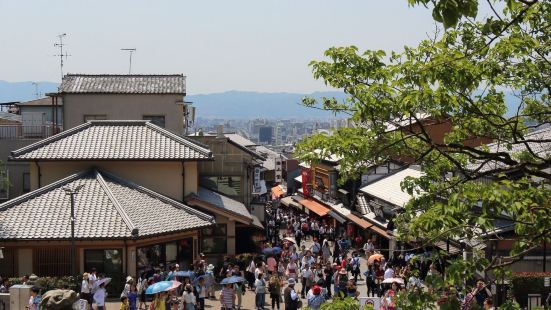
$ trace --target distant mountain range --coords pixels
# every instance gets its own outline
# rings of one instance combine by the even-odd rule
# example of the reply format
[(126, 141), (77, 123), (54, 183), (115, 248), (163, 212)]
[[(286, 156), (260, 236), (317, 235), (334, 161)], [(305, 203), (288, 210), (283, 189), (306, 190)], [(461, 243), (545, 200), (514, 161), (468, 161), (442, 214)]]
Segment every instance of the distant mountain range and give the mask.
[[(240, 119), (263, 118), (271, 119), (294, 118), (312, 119), (335, 118), (331, 112), (304, 107), (300, 104), (303, 97), (310, 96), (315, 98), (328, 97), (335, 97), (341, 100), (346, 97), (345, 93), (336, 91), (322, 92), (315, 92), (310, 94), (288, 93), (267, 93), (247, 91), (229, 91), (220, 93), (189, 95), (185, 97), (186, 101), (193, 102), (193, 106), (197, 107), (196, 117), (211, 119), (215, 118), (222, 119)], [(31, 100), (36, 98), (36, 89), (32, 82), (8, 82), (0, 80), (0, 102), (19, 101)], [(45, 93), (56, 91), (59, 83), (47, 82), (37, 82), (39, 95), (43, 97)], [(510, 114), (518, 106), (519, 100), (511, 94), (505, 94), (509, 107)]]

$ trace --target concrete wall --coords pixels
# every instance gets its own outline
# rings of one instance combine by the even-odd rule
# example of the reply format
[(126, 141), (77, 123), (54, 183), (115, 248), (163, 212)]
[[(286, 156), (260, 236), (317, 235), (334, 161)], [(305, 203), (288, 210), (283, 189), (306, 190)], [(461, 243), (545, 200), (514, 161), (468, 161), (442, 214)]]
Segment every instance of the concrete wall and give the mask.
[(183, 117), (183, 107), (182, 103), (183, 97), (178, 95), (120, 94), (67, 94), (63, 96), (64, 110), (63, 121), (65, 130), (83, 124), (85, 115), (105, 115), (108, 120), (142, 120), (143, 116), (152, 115), (165, 115), (165, 128), (176, 133), (182, 133), (184, 124)]
[[(146, 162), (136, 161), (121, 161), (63, 162), (42, 162), (38, 163), (40, 170), (40, 187), (44, 186), (81, 171), (88, 170), (95, 167), (112, 173), (117, 176), (133, 182), (182, 202), (184, 195), (197, 191), (197, 162), (188, 162), (184, 163), (185, 177), (185, 194), (183, 191), (182, 162), (166, 162), (162, 161), (154, 162), (150, 161)], [(31, 175), (31, 190), (39, 188), (38, 169), (37, 163), (30, 163)]]
[[(29, 106), (21, 105), (20, 108), (20, 114), (27, 113), (27, 112), (38, 113), (44, 113), (46, 122), (53, 122), (52, 107), (50, 106)], [(58, 105), (57, 110), (57, 117), (59, 125), (63, 126), (63, 107)]]
[(233, 198), (243, 203), (249, 208), (252, 198), (251, 194), (253, 182), (252, 168), (247, 167), (252, 165), (252, 155), (246, 152), (230, 143), (224, 138), (220, 139), (213, 136), (192, 136), (192, 138), (209, 146), (214, 156), (214, 161), (202, 162), (198, 162), (198, 172), (200, 176), (241, 176), (241, 195)]

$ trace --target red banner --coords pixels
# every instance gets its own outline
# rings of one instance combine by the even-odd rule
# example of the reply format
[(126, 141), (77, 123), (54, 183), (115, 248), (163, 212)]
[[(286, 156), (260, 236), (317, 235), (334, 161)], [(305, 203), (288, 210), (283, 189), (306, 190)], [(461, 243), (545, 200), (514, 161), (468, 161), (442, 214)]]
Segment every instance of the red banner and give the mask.
[(304, 196), (309, 197), (310, 195), (310, 189), (309, 187), (311, 179), (311, 170), (308, 168), (301, 168), (302, 184), (302, 188)]

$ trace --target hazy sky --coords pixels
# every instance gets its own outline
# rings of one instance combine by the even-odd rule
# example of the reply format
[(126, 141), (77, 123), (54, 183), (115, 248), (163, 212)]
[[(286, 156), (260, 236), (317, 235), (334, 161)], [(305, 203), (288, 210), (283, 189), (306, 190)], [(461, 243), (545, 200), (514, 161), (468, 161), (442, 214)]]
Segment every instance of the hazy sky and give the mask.
[(409, 8), (406, 0), (222, 0), (218, 1), (108, 0), (79, 1), (74, 0), (0, 0), (0, 80), (15, 81), (60, 81), (59, 60), (54, 55), (59, 52), (54, 46), (58, 34), (67, 33), (65, 40), (67, 50), (72, 56), (65, 62), (65, 73), (128, 73), (128, 54), (119, 49), (133, 47), (138, 48), (133, 58), (133, 73), (184, 73), (187, 77), (188, 94), (208, 93), (230, 90), (243, 90), (273, 92), (308, 92), (326, 89), (322, 82), (313, 79), (308, 63), (314, 59), (320, 59), (326, 49), (332, 46), (356, 45), (361, 49), (400, 49), (405, 45), (413, 45), (434, 31), (434, 25), (429, 10), (420, 7)]

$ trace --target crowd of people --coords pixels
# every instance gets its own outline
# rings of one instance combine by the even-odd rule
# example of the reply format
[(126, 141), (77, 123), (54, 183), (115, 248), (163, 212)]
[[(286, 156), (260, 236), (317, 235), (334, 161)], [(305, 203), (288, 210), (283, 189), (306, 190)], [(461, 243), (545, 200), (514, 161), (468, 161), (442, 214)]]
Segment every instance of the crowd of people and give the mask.
[[(203, 255), (185, 271), (181, 271), (178, 264), (153, 268), (143, 271), (137, 280), (129, 276), (120, 295), (120, 310), (148, 309), (153, 310), (205, 310), (205, 299), (218, 299), (222, 310), (241, 309), (243, 304), (243, 296), (249, 291), (255, 295), (255, 305), (257, 310), (266, 308), (293, 310), (305, 307), (316, 310), (326, 301), (347, 298), (358, 299), (360, 295), (380, 298), (384, 310), (396, 310), (396, 301), (402, 293), (420, 290), (432, 291), (431, 278), (440, 278), (442, 273), (442, 264), (428, 253), (417, 253), (401, 252), (391, 257), (385, 257), (369, 237), (365, 243), (351, 242), (350, 238), (327, 221), (301, 213), (291, 208), (273, 207), (269, 204), (266, 211), (267, 241), (257, 255), (237, 261), (227, 257), (219, 267), (207, 263)], [(464, 310), (470, 309), (475, 304), (486, 309), (493, 309), (492, 292), (483, 280), (479, 280), (474, 288), (465, 296), (461, 296), (458, 289), (450, 286), (441, 292), (439, 304), (456, 303)], [(109, 282), (102, 282), (94, 268), (88, 273), (84, 273), (80, 289), (80, 297), (99, 310), (104, 309), (107, 296), (105, 285)], [(152, 294), (146, 294), (147, 288), (159, 282), (176, 280), (182, 283), (178, 288)], [(33, 295), (29, 301), (29, 309), (36, 309), (39, 291), (33, 287)], [(0, 278), (0, 292), (7, 292), (9, 285)]]

